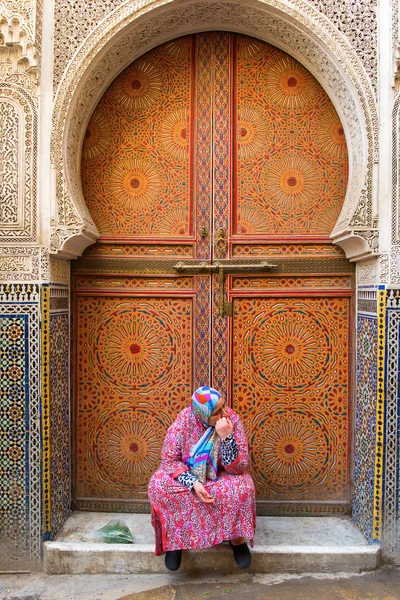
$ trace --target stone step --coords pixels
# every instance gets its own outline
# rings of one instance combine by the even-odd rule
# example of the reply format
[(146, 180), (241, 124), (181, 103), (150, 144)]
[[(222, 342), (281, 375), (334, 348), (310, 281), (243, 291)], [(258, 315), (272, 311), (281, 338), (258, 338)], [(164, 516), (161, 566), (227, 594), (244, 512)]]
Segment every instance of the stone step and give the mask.
[[(380, 565), (380, 545), (369, 545), (348, 517), (258, 517), (255, 544), (252, 550), (252, 564), (249, 571), (255, 573), (314, 572), (357, 572), (375, 569)], [(44, 571), (50, 574), (78, 574), (165, 573), (164, 557), (154, 557), (154, 538), (149, 515), (133, 514), (97, 513), (75, 512), (67, 521), (57, 540), (44, 543)], [(225, 543), (209, 549), (186, 551), (183, 555), (181, 570), (185, 572), (195, 572), (233, 573), (236, 569), (229, 545)], [(134, 536), (134, 544), (106, 544), (93, 541), (93, 532), (103, 526), (112, 518), (118, 518), (126, 522)]]

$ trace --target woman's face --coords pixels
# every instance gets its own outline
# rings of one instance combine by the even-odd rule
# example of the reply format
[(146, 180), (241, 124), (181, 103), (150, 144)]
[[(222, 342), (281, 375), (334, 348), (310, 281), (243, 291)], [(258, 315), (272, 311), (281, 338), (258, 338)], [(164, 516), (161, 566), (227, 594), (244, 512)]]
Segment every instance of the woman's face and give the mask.
[(213, 427), (214, 427), (216, 423), (221, 417), (226, 417), (227, 415), (226, 404), (225, 398), (221, 397), (218, 401), (215, 407), (213, 412), (210, 416), (208, 420), (208, 424)]

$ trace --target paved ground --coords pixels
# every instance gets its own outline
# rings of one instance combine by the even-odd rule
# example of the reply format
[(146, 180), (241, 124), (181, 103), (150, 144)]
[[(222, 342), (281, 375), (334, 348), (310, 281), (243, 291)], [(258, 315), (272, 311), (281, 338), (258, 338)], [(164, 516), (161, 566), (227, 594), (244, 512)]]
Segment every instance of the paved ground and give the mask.
[(393, 567), (384, 567), (376, 572), (355, 575), (341, 574), (329, 575), (323, 574), (302, 576), (298, 575), (250, 575), (243, 573), (218, 578), (196, 577), (179, 574), (153, 575), (103, 575), (49, 576), (40, 573), (0, 576), (0, 600), (218, 600), (228, 600), (233, 597), (237, 600), (292, 600), (400, 600), (400, 570)]

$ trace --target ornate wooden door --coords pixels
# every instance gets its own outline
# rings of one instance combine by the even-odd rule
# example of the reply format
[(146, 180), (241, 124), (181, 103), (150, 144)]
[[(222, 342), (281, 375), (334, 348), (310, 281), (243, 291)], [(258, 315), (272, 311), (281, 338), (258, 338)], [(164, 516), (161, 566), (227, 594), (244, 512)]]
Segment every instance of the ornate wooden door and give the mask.
[(347, 152), (343, 129), (330, 100), (310, 73), (284, 52), (246, 36), (215, 32), (183, 37), (150, 51), (122, 72), (105, 93), (88, 124), (82, 154), (82, 182), (87, 204), (102, 236), (74, 266), (75, 363), (75, 503), (79, 508), (146, 510), (146, 485), (157, 466), (165, 430), (189, 400), (194, 387), (210, 383), (222, 391), (242, 416), (248, 433), (259, 511), (264, 514), (344, 512), (349, 507), (349, 332), (353, 269), (339, 249), (328, 240), (341, 208), (347, 183)]

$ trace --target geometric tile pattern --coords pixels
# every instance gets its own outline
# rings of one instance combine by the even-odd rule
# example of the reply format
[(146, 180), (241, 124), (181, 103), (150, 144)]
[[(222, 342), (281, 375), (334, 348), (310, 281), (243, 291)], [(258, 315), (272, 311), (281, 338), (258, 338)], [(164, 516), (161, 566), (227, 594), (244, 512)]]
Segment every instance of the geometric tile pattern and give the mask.
[[(35, 564), (40, 558), (41, 536), (41, 451), (40, 428), (39, 387), (39, 285), (21, 284), (17, 286), (0, 285), (0, 383), (1, 418), (0, 489), (0, 528), (2, 566), (5, 570), (28, 568), (30, 563)], [(29, 301), (18, 302), (21, 299)], [(11, 297), (14, 301), (8, 302)]]
[(244, 418), (252, 457), (251, 466), (258, 499), (268, 501), (311, 501), (348, 503), (349, 485), (348, 443), (349, 415), (348, 383), (349, 375), (348, 331), (350, 302), (348, 298), (255, 298), (234, 298), (232, 382), (233, 388), (233, 405)]
[(397, 561), (400, 559), (400, 529), (399, 525), (400, 509), (399, 505), (400, 487), (400, 437), (399, 433), (400, 419), (400, 394), (399, 383), (400, 361), (400, 290), (387, 290), (386, 343), (386, 393), (385, 438), (385, 468), (383, 522), (383, 546), (386, 556)]
[(358, 314), (357, 321), (357, 361), (355, 423), (354, 456), (354, 477), (352, 518), (369, 542), (373, 542), (374, 508), (374, 484), (376, 441), (376, 412), (377, 390), (377, 317)]
[(50, 458), (51, 520), (51, 537), (54, 538), (70, 512), (71, 504), (71, 459), (70, 436), (70, 404), (69, 393), (70, 387), (69, 362), (69, 313), (52, 313), (50, 317), (50, 428), (51, 450)]

